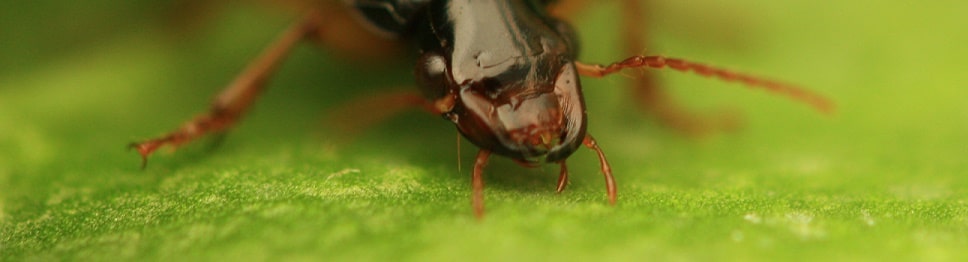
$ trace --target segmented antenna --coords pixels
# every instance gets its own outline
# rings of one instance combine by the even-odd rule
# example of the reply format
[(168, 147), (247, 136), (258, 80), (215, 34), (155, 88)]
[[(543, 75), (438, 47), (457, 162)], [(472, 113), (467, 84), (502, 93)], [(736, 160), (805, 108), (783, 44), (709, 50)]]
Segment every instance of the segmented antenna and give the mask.
[(637, 68), (646, 67), (659, 69), (667, 67), (684, 72), (690, 71), (703, 76), (717, 78), (724, 81), (741, 83), (749, 87), (764, 89), (768, 91), (786, 96), (791, 99), (808, 104), (817, 110), (826, 114), (834, 113), (835, 107), (833, 102), (821, 95), (797, 86), (728, 70), (682, 59), (659, 56), (633, 56), (621, 61), (606, 66), (598, 64), (586, 64), (579, 62), (575, 63), (580, 74), (599, 78), (615, 73), (627, 68)]

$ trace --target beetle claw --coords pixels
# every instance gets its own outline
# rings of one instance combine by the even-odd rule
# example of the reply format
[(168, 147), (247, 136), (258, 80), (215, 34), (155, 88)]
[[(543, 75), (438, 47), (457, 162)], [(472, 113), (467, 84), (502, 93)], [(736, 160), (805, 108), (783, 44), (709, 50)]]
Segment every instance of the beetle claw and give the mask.
[(146, 169), (148, 157), (159, 147), (164, 144), (156, 140), (150, 140), (152, 141), (140, 142), (134, 142), (129, 144), (128, 149), (130, 150), (134, 149), (137, 150), (142, 159), (141, 164), (141, 168), (142, 170)]

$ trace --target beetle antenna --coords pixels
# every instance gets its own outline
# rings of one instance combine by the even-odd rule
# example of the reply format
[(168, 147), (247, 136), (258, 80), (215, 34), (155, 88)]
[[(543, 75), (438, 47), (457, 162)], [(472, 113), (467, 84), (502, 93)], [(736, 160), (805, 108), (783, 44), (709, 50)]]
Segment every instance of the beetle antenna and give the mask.
[(682, 59), (659, 56), (634, 56), (607, 66), (599, 64), (587, 64), (579, 62), (574, 63), (580, 74), (598, 78), (619, 72), (624, 69), (646, 67), (659, 69), (667, 67), (678, 71), (687, 72), (691, 71), (702, 76), (717, 78), (724, 81), (740, 83), (753, 88), (758, 88), (786, 96), (791, 99), (808, 104), (820, 112), (831, 114), (836, 110), (833, 102), (821, 95), (797, 86), (716, 67)]

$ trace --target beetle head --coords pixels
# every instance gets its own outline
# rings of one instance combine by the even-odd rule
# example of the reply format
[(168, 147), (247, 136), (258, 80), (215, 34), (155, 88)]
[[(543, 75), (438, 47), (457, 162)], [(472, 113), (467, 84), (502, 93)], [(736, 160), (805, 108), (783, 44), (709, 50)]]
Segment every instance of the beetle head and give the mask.
[(586, 119), (580, 85), (574, 65), (569, 62), (549, 63), (556, 66), (540, 74), (547, 77), (536, 77), (531, 74), (514, 74), (459, 83), (454, 82), (442, 57), (424, 55), (418, 62), (417, 79), (428, 97), (435, 99), (442, 114), (457, 125), (459, 131), (468, 139), (479, 147), (512, 158), (521, 163), (536, 164), (543, 162), (559, 162), (571, 155), (580, 145), (585, 135)]

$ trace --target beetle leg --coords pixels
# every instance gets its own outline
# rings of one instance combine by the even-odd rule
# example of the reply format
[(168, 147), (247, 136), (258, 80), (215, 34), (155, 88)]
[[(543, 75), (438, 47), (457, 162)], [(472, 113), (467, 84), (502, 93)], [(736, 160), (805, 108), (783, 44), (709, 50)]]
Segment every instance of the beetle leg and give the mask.
[(455, 101), (451, 95), (436, 101), (429, 101), (414, 91), (391, 91), (373, 94), (358, 98), (337, 107), (329, 112), (323, 121), (329, 126), (337, 128), (340, 133), (347, 134), (357, 134), (362, 131), (389, 118), (399, 114), (409, 109), (418, 108), (431, 114), (438, 115), (450, 110)]
[(477, 155), (472, 176), (472, 204), (475, 214), (478, 219), (482, 219), (484, 215), (484, 197), (483, 193), (484, 187), (484, 182), (482, 176), (483, 171), (488, 161), (491, 152), (489, 150), (481, 149)]
[[(727, 111), (712, 115), (697, 114), (687, 110), (671, 98), (666, 91), (657, 85), (657, 80), (651, 72), (643, 72), (643, 76), (632, 83), (634, 96), (639, 100), (637, 104), (665, 124), (688, 134), (700, 135), (719, 130), (728, 130), (736, 128), (741, 120), (739, 114)], [(832, 103), (821, 96), (791, 85), (729, 71), (683, 60), (657, 57), (636, 56), (615, 64), (625, 64), (622, 68), (643, 66), (637, 66), (627, 63), (631, 60), (652, 59), (659, 60), (657, 64), (650, 64), (649, 67), (661, 67), (665, 64), (680, 71), (693, 71), (706, 76), (713, 76), (727, 81), (742, 82), (748, 86), (765, 88), (775, 93), (779, 93), (799, 101), (807, 103), (820, 111), (828, 113), (834, 109)], [(624, 30), (622, 35), (625, 39), (626, 52), (633, 54), (642, 52), (648, 33), (648, 27), (643, 29), (640, 25), (643, 20), (647, 20), (652, 8), (642, 9), (642, 0), (622, 0), (622, 6)]]
[[(361, 97), (338, 106), (329, 112), (323, 121), (330, 130), (335, 129), (336, 133), (344, 137), (343, 141), (349, 141), (356, 135), (377, 124), (410, 109), (418, 108), (425, 112), (435, 115), (442, 115), (452, 109), (456, 102), (456, 96), (448, 95), (430, 102), (415, 91), (389, 91)], [(461, 138), (458, 132), (458, 143)]]
[[(647, 113), (657, 118), (660, 122), (677, 130), (693, 135), (699, 135), (718, 130), (728, 130), (736, 126), (735, 122), (736, 117), (731, 117), (727, 115), (723, 117), (705, 116), (691, 112), (678, 103), (659, 85), (659, 81), (653, 72), (642, 72), (631, 84), (633, 97), (637, 100), (637, 105)], [(640, 25), (645, 21), (649, 21), (652, 9), (643, 9), (641, 0), (623, 0), (622, 5), (622, 35), (624, 39), (625, 50), (626, 54), (639, 54), (645, 50), (646, 42), (651, 27)]]
[(267, 48), (240, 73), (229, 86), (222, 90), (215, 98), (208, 112), (197, 116), (180, 127), (164, 136), (131, 144), (130, 147), (138, 150), (142, 158), (142, 169), (146, 165), (148, 156), (164, 145), (178, 146), (210, 133), (223, 132), (232, 127), (243, 114), (252, 104), (264, 88), (266, 83), (271, 75), (295, 45), (312, 33), (316, 31), (317, 26), (322, 22), (322, 18), (315, 13), (310, 13), (306, 17), (289, 28), (271, 45)]
[[(715, 118), (704, 117), (689, 111), (670, 97), (667, 91), (660, 86), (660, 81), (653, 72), (644, 71), (630, 83), (632, 95), (637, 101), (636, 106), (655, 117), (662, 123), (684, 133), (697, 135), (707, 133), (719, 129), (727, 129), (731, 126), (730, 121), (719, 121)], [(649, 26), (639, 26), (645, 21), (651, 21), (651, 9), (642, 9), (642, 0), (623, 0), (622, 5), (622, 35), (624, 42), (626, 54), (639, 54), (645, 50), (646, 42), (651, 30)]]
[(565, 161), (561, 161), (560, 164), (560, 174), (558, 180), (557, 187), (556, 191), (558, 192), (556, 193), (561, 193), (566, 187), (568, 183), (568, 173), (566, 163)]
[[(403, 54), (404, 46), (397, 41), (375, 34), (355, 17), (357, 12), (341, 1), (299, 0), (263, 0), (258, 7), (269, 7), (277, 9), (281, 8), (296, 14), (303, 13), (307, 10), (313, 10), (320, 17), (325, 17), (326, 21), (317, 25), (317, 29), (312, 37), (313, 43), (334, 51), (329, 54), (343, 59), (365, 65), (378, 64)], [(225, 12), (228, 6), (237, 4), (241, 1), (202, 0), (173, 0), (168, 6), (171, 14), (166, 19), (170, 29), (179, 35), (194, 33), (199, 30), (198, 25), (208, 23), (217, 16), (218, 12)]]
[[(646, 71), (636, 76), (635, 80), (630, 84), (632, 95), (637, 101), (637, 105), (647, 113), (654, 116), (662, 123), (682, 132), (693, 135), (699, 135), (718, 130), (726, 130), (733, 129), (739, 121), (737, 115), (730, 112), (725, 112), (718, 115), (708, 116), (700, 115), (689, 111), (671, 98), (666, 91), (659, 86), (659, 79), (651, 72)], [(650, 19), (654, 4), (651, 0), (621, 0), (622, 34), (625, 52), (629, 54), (636, 54), (644, 51), (650, 30), (650, 26), (641, 26)], [(559, 17), (566, 17), (578, 12), (587, 6), (588, 0), (562, 0), (550, 6), (549, 12)], [(642, 8), (643, 4), (650, 8)]]
[(612, 175), (611, 169), (605, 156), (603, 152), (595, 140), (590, 135), (586, 135), (583, 141), (583, 144), (596, 152), (600, 161), (601, 169), (605, 179), (608, 198), (611, 205), (615, 205), (617, 198), (617, 191), (615, 181)]
[(589, 0), (556, 0), (551, 3), (548, 8), (548, 13), (557, 18), (565, 18), (572, 17), (584, 10), (588, 8), (589, 4)]
[(338, 50), (331, 54), (356, 62), (367, 64), (386, 61), (388, 57), (392, 58), (402, 55), (406, 49), (398, 41), (375, 34), (355, 17), (357, 12), (341, 1), (295, 0), (282, 0), (283, 4), (295, 10), (316, 10), (320, 17), (325, 17), (327, 21), (318, 25), (317, 30), (312, 37), (314, 43), (330, 50)]
[(681, 59), (658, 56), (633, 56), (624, 60), (606, 66), (598, 64), (587, 64), (579, 62), (574, 63), (580, 74), (593, 77), (603, 77), (620, 71), (627, 68), (654, 68), (658, 69), (667, 67), (679, 71), (686, 72), (691, 71), (703, 76), (716, 78), (724, 81), (740, 83), (748, 87), (761, 89), (788, 97), (793, 100), (804, 103), (823, 113), (832, 113), (835, 107), (833, 103), (823, 96), (797, 86), (737, 72)]

